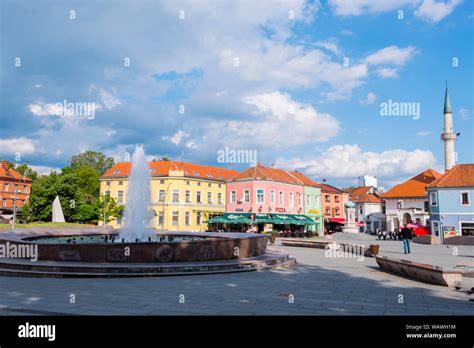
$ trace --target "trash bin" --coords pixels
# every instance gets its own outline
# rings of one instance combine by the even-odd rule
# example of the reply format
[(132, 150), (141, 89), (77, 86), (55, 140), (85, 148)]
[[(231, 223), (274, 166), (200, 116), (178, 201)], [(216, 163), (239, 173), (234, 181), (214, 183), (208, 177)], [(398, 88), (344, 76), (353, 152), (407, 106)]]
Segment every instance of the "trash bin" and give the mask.
[(370, 249), (372, 254), (374, 255), (378, 255), (379, 253), (380, 245), (376, 244), (372, 245), (370, 245)]

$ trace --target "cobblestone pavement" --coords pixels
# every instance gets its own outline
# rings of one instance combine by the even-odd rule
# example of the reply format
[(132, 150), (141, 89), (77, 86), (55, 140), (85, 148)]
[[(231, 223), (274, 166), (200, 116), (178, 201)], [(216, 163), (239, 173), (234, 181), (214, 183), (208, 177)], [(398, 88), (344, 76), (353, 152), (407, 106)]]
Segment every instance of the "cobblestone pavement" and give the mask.
[[(417, 282), (380, 271), (373, 258), (367, 258), (359, 261), (355, 258), (327, 258), (321, 249), (283, 247), (278, 244), (277, 249), (284, 250), (297, 258), (298, 264), (290, 269), (224, 274), (146, 278), (78, 279), (0, 277), (0, 315), (52, 315), (56, 314), (127, 315), (238, 315), (256, 314), (261, 315), (449, 315), (472, 315), (474, 311), (474, 295), (468, 295), (465, 290), (473, 286), (473, 278), (464, 278), (461, 291), (444, 287)], [(474, 247), (460, 247), (458, 256), (453, 256), (452, 250), (443, 246), (413, 245), (413, 252), (408, 259), (424, 262), (437, 260), (444, 264), (456, 265), (459, 260), (473, 260)], [(401, 242), (383, 241), (381, 245), (382, 254), (390, 254), (394, 257), (406, 258), (402, 251)], [(71, 294), (75, 296), (75, 303), (70, 303)]]

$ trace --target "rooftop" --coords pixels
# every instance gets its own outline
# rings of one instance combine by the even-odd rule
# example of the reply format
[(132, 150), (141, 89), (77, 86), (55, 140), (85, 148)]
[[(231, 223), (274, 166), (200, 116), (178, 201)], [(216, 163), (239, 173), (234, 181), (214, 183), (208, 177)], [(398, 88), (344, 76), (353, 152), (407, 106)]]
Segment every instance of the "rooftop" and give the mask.
[(428, 187), (474, 187), (474, 164), (459, 164), (456, 165), (440, 177), (435, 180), (428, 185)]
[(429, 169), (402, 183), (395, 186), (391, 189), (382, 195), (383, 198), (398, 198), (421, 197), (426, 197), (426, 187), (431, 183), (443, 175), (432, 169)]
[[(149, 162), (150, 176), (164, 177), (168, 176), (170, 171), (183, 171), (185, 177), (218, 181), (228, 181), (239, 173), (236, 171), (223, 168), (208, 166), (175, 161), (154, 161)], [(119, 162), (102, 175), (101, 179), (118, 177), (116, 178), (128, 177), (132, 167), (130, 162)]]
[(376, 194), (370, 192), (373, 190), (373, 186), (360, 186), (362, 187), (357, 187), (350, 190), (349, 195), (350, 199), (352, 202), (361, 203), (381, 203), (381, 201), (380, 197)]
[(31, 182), (31, 179), (23, 175), (11, 167), (11, 163), (8, 161), (1, 161), (0, 164), (0, 178), (4, 179), (15, 180), (19, 180), (27, 182)]

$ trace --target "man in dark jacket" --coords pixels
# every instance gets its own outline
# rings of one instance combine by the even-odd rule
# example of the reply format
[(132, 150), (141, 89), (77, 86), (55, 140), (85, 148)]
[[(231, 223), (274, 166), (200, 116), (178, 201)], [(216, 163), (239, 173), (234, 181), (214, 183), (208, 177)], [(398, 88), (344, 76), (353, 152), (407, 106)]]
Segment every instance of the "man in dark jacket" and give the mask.
[(407, 224), (404, 224), (404, 226), (400, 232), (401, 237), (403, 241), (404, 250), (405, 254), (409, 253), (411, 252), (410, 247), (410, 240), (411, 240), (413, 236), (413, 232), (409, 227), (408, 229)]

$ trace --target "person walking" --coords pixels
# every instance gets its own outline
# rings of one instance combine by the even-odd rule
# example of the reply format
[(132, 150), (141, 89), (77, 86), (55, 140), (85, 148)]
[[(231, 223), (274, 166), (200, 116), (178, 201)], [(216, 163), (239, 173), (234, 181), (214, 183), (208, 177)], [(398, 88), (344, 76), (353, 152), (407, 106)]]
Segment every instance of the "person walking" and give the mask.
[(401, 237), (403, 242), (404, 249), (404, 253), (407, 254), (407, 253), (411, 253), (410, 246), (410, 242), (413, 236), (413, 232), (409, 227), (408, 229), (407, 224), (404, 224), (404, 226), (400, 232)]

